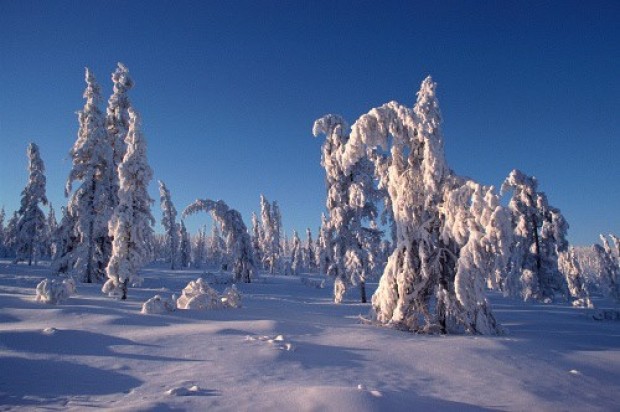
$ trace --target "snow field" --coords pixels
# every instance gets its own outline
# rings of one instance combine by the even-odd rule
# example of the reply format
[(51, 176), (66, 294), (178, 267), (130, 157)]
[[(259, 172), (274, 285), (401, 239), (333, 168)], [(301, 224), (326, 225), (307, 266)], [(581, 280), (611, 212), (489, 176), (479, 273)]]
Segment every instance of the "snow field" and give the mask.
[[(79, 411), (94, 407), (118, 410), (264, 410), (405, 411), (414, 409), (431, 410), (617, 410), (620, 381), (620, 321), (593, 320), (593, 311), (562, 305), (527, 304), (491, 294), (490, 299), (496, 317), (509, 334), (500, 337), (419, 335), (359, 323), (359, 316), (368, 314), (369, 305), (356, 303), (357, 291), (352, 289), (341, 305), (333, 305), (330, 285), (324, 289), (308, 288), (298, 278), (263, 275), (263, 282), (237, 285), (243, 298), (243, 307), (235, 310), (197, 311), (183, 310), (157, 315), (141, 315), (142, 303), (157, 294), (170, 297), (202, 274), (196, 270), (171, 271), (152, 265), (139, 272), (144, 281), (141, 287), (132, 288), (127, 301), (112, 300), (101, 293), (99, 284), (80, 284), (77, 293), (60, 305), (43, 305), (35, 301), (35, 287), (47, 274), (47, 268), (0, 263), (0, 383), (0, 410), (47, 408)], [(225, 286), (211, 285), (221, 294)], [(378, 285), (369, 283), (370, 294)], [(597, 301), (597, 307), (605, 307), (605, 302)]]

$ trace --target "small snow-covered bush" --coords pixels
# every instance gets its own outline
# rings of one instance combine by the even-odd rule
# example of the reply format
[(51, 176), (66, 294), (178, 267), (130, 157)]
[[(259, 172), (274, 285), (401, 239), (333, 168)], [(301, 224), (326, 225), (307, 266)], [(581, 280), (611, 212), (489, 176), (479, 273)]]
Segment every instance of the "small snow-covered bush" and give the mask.
[(176, 309), (174, 299), (164, 299), (159, 295), (155, 295), (154, 297), (146, 301), (142, 306), (141, 313), (144, 314), (162, 314), (171, 312)]
[(221, 300), (223, 306), (229, 308), (237, 308), (241, 307), (241, 296), (234, 284), (227, 288), (222, 295)]
[(63, 280), (55, 279), (45, 279), (38, 284), (36, 288), (36, 301), (39, 302), (51, 304), (56, 304), (61, 303), (67, 299), (72, 295), (76, 293), (76, 286), (73, 278), (68, 278)]
[(178, 309), (183, 309), (206, 310), (221, 308), (221, 300), (216, 291), (209, 286), (201, 277), (195, 281), (191, 281), (182, 291), (182, 296), (177, 299), (176, 304)]

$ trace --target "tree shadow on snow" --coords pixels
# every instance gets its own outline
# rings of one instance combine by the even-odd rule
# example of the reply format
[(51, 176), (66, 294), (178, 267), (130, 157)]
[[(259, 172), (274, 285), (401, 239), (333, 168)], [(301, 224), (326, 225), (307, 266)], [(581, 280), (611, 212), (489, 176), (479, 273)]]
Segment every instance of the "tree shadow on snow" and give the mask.
[(362, 368), (365, 362), (370, 362), (371, 360), (362, 355), (360, 352), (370, 352), (370, 349), (351, 348), (339, 346), (331, 346), (304, 342), (297, 347), (293, 341), (294, 350), (290, 351), (282, 350), (280, 355), (277, 361), (283, 361), (299, 363), (303, 367), (307, 369), (320, 368), (346, 368), (351, 369), (358, 368)]
[(173, 358), (141, 354), (129, 354), (111, 349), (112, 346), (125, 345), (123, 346), (154, 347), (153, 345), (140, 344), (127, 339), (85, 331), (75, 330), (54, 330), (49, 333), (41, 331), (8, 331), (0, 332), (0, 346), (12, 351), (21, 352), (47, 354), (89, 356), (106, 356), (118, 359), (128, 359), (150, 361), (169, 361), (186, 362), (194, 360), (179, 358)]
[(15, 357), (0, 357), (0, 405), (35, 405), (74, 396), (94, 396), (128, 392), (132, 389), (141, 385), (142, 381), (130, 376), (113, 371), (104, 370), (70, 362), (45, 359), (33, 360)]

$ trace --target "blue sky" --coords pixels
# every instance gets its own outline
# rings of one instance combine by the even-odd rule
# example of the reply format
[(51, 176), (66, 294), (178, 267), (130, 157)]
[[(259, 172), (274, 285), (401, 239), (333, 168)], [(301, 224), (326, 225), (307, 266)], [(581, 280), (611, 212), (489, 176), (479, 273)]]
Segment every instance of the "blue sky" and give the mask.
[[(111, 90), (110, 74), (119, 60), (127, 64), (136, 84), (129, 97), (142, 116), (149, 157), (156, 178), (167, 182), (178, 210), (197, 198), (222, 199), (241, 211), (248, 225), (251, 211), (258, 211), (260, 193), (280, 202), (286, 231), (318, 227), (325, 200), (324, 174), (320, 164), (320, 140), (311, 136), (312, 121), (326, 113), (340, 113), (351, 122), (371, 108), (394, 99), (412, 106), (419, 83), (430, 73), (438, 84), (448, 162), (456, 172), (497, 187), (514, 167), (537, 177), (551, 204), (561, 209), (571, 225), (569, 239), (576, 244), (596, 243), (599, 232), (620, 232), (620, 114), (620, 1), (493, 2), (263, 1), (246, 2), (8, 1), (0, 1), (0, 203), (10, 213), (16, 209), (27, 178), (25, 149), (30, 140), (39, 144), (48, 172), (48, 196), (58, 211), (66, 202), (62, 192), (71, 164), (67, 154), (75, 140), (78, 126), (75, 112), (83, 106), (84, 66), (91, 67), (101, 84), (106, 102)], [(155, 180), (151, 189), (156, 219), (161, 218)], [(190, 229), (209, 221), (206, 215), (189, 218)]]

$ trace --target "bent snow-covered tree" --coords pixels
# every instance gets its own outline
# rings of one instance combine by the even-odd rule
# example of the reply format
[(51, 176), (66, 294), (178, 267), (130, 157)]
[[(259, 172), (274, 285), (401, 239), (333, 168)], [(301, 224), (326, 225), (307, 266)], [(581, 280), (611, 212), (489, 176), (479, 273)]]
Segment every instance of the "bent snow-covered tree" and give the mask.
[(213, 217), (222, 227), (223, 236), (227, 238), (227, 242), (230, 247), (231, 257), (233, 268), (233, 274), (235, 282), (239, 282), (250, 283), (256, 273), (256, 269), (250, 236), (240, 214), (237, 210), (230, 208), (223, 200), (215, 201), (207, 199), (198, 199), (193, 203), (184, 209), (183, 214), (183, 218), (201, 211), (210, 213)]
[[(352, 127), (350, 137), (341, 153), (340, 163), (347, 172), (370, 150), (379, 148), (388, 153), (385, 165), (387, 171), (380, 176), (390, 198), (396, 230), (396, 246), (386, 266), (378, 288), (372, 298), (372, 315), (377, 322), (413, 331), (446, 333), (466, 331), (470, 333), (494, 334), (500, 331), (480, 286), (480, 270), (471, 270), (459, 264), (458, 259), (464, 242), (477, 242), (479, 237), (468, 227), (458, 227), (470, 235), (459, 240), (449, 228), (444, 227), (447, 213), (443, 208), (446, 195), (467, 183), (453, 174), (445, 163), (439, 106), (435, 93), (436, 85), (429, 76), (423, 81), (413, 110), (393, 101), (372, 110), (358, 119)], [(457, 271), (462, 278), (456, 283)]]
[(46, 217), (38, 204), (47, 204), (47, 200), (45, 186), (46, 186), (45, 167), (40, 155), (38, 146), (34, 143), (30, 143), (27, 150), (29, 162), (28, 168), (29, 172), (29, 177), (27, 185), (22, 192), (21, 205), (17, 213), (18, 219), (16, 222), (15, 231), (16, 261), (26, 260), (30, 266), (34, 261), (35, 265), (44, 245), (46, 233)]
[(150, 246), (152, 242), (153, 231), (152, 227), (155, 221), (151, 213), (151, 206), (153, 202), (148, 193), (148, 185), (152, 177), (152, 171), (147, 161), (146, 152), (146, 143), (139, 128), (139, 116), (130, 108), (129, 113), (130, 123), (126, 141), (127, 149), (122, 162), (119, 167), (119, 202), (115, 210), (109, 225), (110, 234), (114, 237), (112, 247), (112, 256), (106, 269), (108, 280), (104, 285), (102, 291), (111, 295), (126, 299), (128, 286), (139, 281), (138, 271), (147, 261), (151, 255)]

